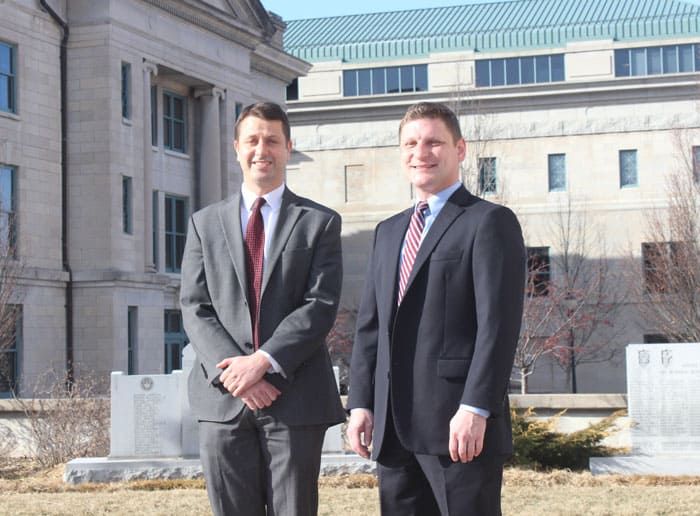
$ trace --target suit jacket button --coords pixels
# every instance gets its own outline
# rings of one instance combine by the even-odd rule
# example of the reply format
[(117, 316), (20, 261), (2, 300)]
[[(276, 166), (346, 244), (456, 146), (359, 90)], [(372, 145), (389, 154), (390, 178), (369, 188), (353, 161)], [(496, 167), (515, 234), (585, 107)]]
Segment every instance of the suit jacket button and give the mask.
[(253, 349), (253, 344), (249, 342), (247, 342), (243, 345), (248, 349)]

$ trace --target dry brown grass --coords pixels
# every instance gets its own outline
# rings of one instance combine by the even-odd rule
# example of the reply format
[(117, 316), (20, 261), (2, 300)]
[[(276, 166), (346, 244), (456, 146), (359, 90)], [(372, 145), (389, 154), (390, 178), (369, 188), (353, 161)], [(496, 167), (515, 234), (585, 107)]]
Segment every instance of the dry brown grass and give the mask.
[[(564, 471), (542, 472), (512, 468), (506, 470), (503, 492), (503, 509), (505, 515), (679, 515), (700, 514), (700, 477), (655, 477), (593, 476), (589, 473)], [(209, 511), (203, 480), (162, 480), (101, 484), (66, 485), (62, 481), (63, 468), (42, 469), (27, 460), (2, 460), (0, 464), (0, 514), (25, 515), (89, 515), (114, 514), (163, 515), (207, 515)], [(323, 477), (320, 481), (320, 515), (374, 516), (379, 514), (376, 478), (372, 475), (346, 475), (334, 477)]]

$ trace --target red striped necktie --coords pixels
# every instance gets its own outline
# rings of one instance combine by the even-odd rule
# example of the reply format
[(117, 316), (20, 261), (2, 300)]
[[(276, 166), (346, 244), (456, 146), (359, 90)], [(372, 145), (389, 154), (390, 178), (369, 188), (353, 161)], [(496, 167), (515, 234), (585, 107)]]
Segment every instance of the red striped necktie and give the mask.
[(407, 285), (421, 241), (421, 237), (425, 223), (425, 215), (428, 210), (428, 205), (426, 201), (419, 201), (414, 209), (406, 235), (404, 249), (401, 261), (399, 276), (399, 289), (398, 293), (397, 304), (400, 304), (404, 296)]
[(257, 350), (260, 344), (259, 339), (259, 321), (260, 301), (263, 271), (264, 249), (265, 238), (263, 218), (262, 219), (261, 208), (266, 202), (264, 198), (260, 197), (253, 204), (246, 229), (245, 238), (246, 267), (249, 309), (251, 317), (254, 349)]

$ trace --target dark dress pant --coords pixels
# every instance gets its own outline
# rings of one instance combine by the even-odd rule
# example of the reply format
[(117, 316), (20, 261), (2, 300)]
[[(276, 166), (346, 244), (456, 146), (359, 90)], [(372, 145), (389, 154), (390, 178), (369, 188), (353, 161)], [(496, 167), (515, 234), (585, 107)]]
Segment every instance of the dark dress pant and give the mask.
[(388, 416), (384, 439), (378, 461), (378, 470), (381, 512), (383, 516), (501, 516), (501, 491), (503, 468), (506, 456), (480, 456), (468, 463), (453, 462), (448, 455), (440, 456), (413, 453), (405, 448), (396, 434), (393, 423), (393, 417)]

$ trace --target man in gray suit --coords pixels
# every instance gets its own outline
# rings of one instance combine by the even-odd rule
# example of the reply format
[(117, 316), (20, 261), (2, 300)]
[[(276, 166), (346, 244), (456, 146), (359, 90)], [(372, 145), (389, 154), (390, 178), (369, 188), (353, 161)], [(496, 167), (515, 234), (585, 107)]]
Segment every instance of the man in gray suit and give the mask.
[(340, 215), (325, 207), (293, 194), (284, 184), (285, 167), (292, 148), (289, 123), (280, 106), (270, 103), (259, 103), (246, 107), (236, 124), (234, 146), (243, 171), (242, 191), (228, 199), (205, 208), (191, 216), (182, 264), (181, 303), (185, 328), (197, 357), (189, 379), (189, 400), (199, 420), (200, 454), (212, 509), (216, 515), (316, 515), (318, 500), (317, 482), (323, 438), (327, 427), (345, 420), (325, 341), (337, 311), (342, 279)]

